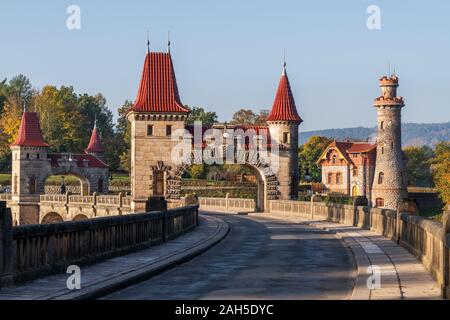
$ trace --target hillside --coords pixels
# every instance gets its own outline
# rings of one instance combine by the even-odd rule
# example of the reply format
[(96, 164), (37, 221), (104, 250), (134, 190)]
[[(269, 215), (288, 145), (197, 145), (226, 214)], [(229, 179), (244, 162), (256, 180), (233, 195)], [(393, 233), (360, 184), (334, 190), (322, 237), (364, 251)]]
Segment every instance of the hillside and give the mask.
[[(415, 146), (426, 145), (433, 147), (438, 141), (450, 141), (450, 122), (444, 123), (435, 123), (431, 124), (413, 123), (402, 123), (402, 142), (403, 146)], [(338, 140), (343, 140), (348, 139), (366, 141), (368, 139), (373, 140), (376, 132), (376, 128), (358, 127), (352, 128), (332, 129), (303, 132), (300, 131), (299, 138), (299, 145), (304, 144), (310, 137), (315, 135), (320, 136), (324, 136)]]

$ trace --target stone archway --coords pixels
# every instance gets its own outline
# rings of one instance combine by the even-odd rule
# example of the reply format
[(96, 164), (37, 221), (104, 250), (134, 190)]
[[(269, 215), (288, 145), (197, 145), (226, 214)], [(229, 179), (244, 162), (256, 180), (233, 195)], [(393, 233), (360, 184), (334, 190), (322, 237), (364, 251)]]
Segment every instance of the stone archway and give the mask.
[[(74, 177), (79, 180), (79, 185), (77, 189), (75, 192), (68, 189), (73, 189), (67, 183), (66, 186), (66, 192), (69, 191), (72, 193), (76, 194), (85, 195), (89, 195), (91, 191), (91, 183), (89, 177), (71, 172), (61, 172), (55, 171), (57, 172), (52, 172), (51, 174), (44, 177), (43, 179), (44, 189), (44, 193), (45, 191), (46, 183), (49, 178), (54, 176), (61, 177), (59, 176), (70, 177)], [(52, 189), (57, 190), (53, 193), (60, 193), (59, 190), (60, 185), (59, 185)]]
[(48, 212), (43, 218), (41, 222), (42, 224), (59, 223), (64, 221), (61, 215), (56, 212)]
[[(241, 163), (236, 163), (236, 164), (246, 166), (252, 169), (257, 179), (256, 211), (259, 212), (263, 212), (268, 206), (268, 200), (277, 200), (279, 197), (279, 192), (278, 188), (279, 182), (276, 174), (272, 171), (271, 166), (261, 159), (255, 159), (255, 154), (247, 150), (240, 155)], [(183, 173), (187, 171), (194, 162), (193, 160), (195, 156), (192, 152), (190, 162), (185, 162), (174, 170), (172, 175), (167, 176), (167, 183), (166, 194), (168, 199), (179, 200), (181, 193), (181, 182)], [(169, 171), (172, 168), (168, 168)]]
[(79, 214), (75, 216), (72, 220), (73, 221), (77, 221), (89, 219), (88, 218), (86, 215), (83, 214)]

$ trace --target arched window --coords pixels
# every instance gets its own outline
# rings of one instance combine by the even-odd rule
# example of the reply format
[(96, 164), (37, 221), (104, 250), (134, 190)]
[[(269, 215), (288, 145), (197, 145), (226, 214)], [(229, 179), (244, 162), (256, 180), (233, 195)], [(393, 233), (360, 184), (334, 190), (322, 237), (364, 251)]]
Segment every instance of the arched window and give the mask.
[(358, 188), (357, 186), (353, 186), (352, 189), (352, 196), (355, 197), (358, 195)]
[(336, 164), (337, 160), (337, 156), (335, 155), (333, 155), (332, 158), (332, 164)]
[(385, 147), (381, 146), (381, 154), (384, 154), (384, 148)]
[(382, 129), (383, 131), (384, 127), (384, 121), (381, 121), (380, 124), (380, 129)]
[(384, 173), (382, 172), (380, 172), (378, 178), (378, 184), (383, 184), (384, 177)]
[(382, 198), (376, 198), (376, 204), (375, 202), (376, 207), (384, 207), (384, 199)]

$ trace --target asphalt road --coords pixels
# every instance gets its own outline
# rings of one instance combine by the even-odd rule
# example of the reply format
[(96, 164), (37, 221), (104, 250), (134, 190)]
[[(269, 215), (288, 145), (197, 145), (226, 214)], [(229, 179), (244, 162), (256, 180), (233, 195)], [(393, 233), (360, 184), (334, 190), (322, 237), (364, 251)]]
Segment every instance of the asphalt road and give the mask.
[(268, 218), (238, 215), (219, 215), (232, 226), (228, 236), (218, 244), (201, 255), (185, 263), (141, 283), (122, 289), (102, 298), (105, 299), (284, 299), (350, 299), (356, 273), (356, 267), (352, 254), (340, 241), (326, 231), (303, 225), (296, 225)]

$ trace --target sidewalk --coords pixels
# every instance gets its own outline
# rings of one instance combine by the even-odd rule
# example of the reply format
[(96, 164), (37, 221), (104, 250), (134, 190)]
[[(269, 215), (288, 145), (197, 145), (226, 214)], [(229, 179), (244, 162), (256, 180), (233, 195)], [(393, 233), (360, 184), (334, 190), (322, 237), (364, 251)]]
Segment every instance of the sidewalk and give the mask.
[[(352, 296), (352, 300), (386, 300), (409, 299), (441, 299), (439, 287), (432, 277), (422, 264), (411, 254), (404, 248), (398, 245), (394, 242), (369, 230), (362, 229), (362, 228), (323, 221), (309, 221), (305, 219), (274, 214), (263, 214), (262, 216), (274, 217), (298, 223), (309, 225), (331, 231), (348, 246), (354, 254), (357, 265), (357, 278)], [(367, 285), (367, 281), (372, 274), (368, 268), (370, 266), (374, 266), (381, 271), (380, 278), (382, 287), (378, 288), (369, 289)]]
[(62, 273), (49, 276), (13, 286), (0, 288), (0, 300), (10, 300), (17, 299), (21, 300), (74, 299), (93, 299), (123, 287), (130, 285), (159, 273), (178, 264), (186, 261), (200, 254), (223, 239), (229, 231), (229, 226), (221, 219), (209, 216), (201, 216), (200, 224), (195, 230), (163, 244), (122, 256), (110, 259), (94, 264), (81, 267), (81, 290), (67, 290), (66, 282), (70, 274)]

